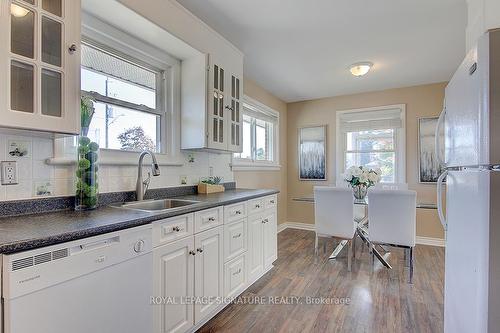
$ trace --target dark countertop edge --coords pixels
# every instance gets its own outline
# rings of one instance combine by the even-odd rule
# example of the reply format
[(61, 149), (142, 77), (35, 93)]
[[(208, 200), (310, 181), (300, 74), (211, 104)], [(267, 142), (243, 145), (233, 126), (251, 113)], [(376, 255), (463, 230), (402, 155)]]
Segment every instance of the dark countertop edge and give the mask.
[[(56, 235), (48, 237), (28, 239), (11, 243), (5, 243), (0, 246), (0, 255), (7, 255), (25, 251), (32, 250), (43, 247), (55, 245), (67, 242), (91, 237), (144, 225), (168, 218), (187, 214), (216, 207), (230, 205), (236, 203), (279, 193), (279, 190), (258, 190), (260, 193), (239, 196), (235, 198), (217, 202), (202, 202), (188, 206), (182, 207), (182, 210), (159, 213), (151, 213), (151, 215), (114, 223), (107, 225), (84, 229), (77, 231)], [(123, 209), (121, 208), (112, 208), (115, 209)]]

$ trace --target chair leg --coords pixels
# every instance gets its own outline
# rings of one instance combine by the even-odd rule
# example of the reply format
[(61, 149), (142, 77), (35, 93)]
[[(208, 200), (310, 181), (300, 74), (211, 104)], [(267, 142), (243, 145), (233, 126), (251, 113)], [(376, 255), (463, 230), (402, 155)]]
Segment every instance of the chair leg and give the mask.
[(413, 282), (414, 263), (413, 251), (413, 248), (412, 246), (409, 250), (410, 269), (410, 284), (414, 283)]
[(318, 249), (319, 243), (318, 236), (316, 233), (315, 238), (315, 254), (317, 257), (318, 253)]
[(355, 260), (356, 254), (356, 240), (357, 234), (355, 233), (353, 238), (352, 241), (352, 256)]
[(349, 240), (348, 243), (348, 271), (351, 272), (352, 259), (353, 245), (353, 240)]
[(371, 257), (371, 263), (372, 271), (374, 271), (375, 257), (375, 255), (373, 249), (374, 245), (371, 243), (370, 242), (369, 249), (369, 253)]

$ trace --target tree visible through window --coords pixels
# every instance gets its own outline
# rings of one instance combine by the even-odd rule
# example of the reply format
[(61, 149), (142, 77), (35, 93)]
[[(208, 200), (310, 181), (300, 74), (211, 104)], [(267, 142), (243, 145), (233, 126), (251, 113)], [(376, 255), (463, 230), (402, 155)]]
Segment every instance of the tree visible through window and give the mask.
[(89, 131), (89, 137), (99, 143), (101, 147), (111, 149), (139, 151), (144, 150), (160, 151), (161, 135), (163, 113), (161, 99), (162, 94), (158, 94), (158, 77), (162, 72), (153, 70), (123, 58), (118, 54), (100, 49), (91, 45), (83, 44), (82, 49), (82, 61), (81, 78), (82, 93), (94, 99), (95, 113)]
[(395, 140), (395, 129), (385, 129), (383, 130), (372, 130), (346, 133), (346, 143), (347, 145), (345, 153), (345, 169), (354, 166), (365, 166), (372, 169), (379, 168), (382, 170), (382, 182), (395, 182), (396, 159)]

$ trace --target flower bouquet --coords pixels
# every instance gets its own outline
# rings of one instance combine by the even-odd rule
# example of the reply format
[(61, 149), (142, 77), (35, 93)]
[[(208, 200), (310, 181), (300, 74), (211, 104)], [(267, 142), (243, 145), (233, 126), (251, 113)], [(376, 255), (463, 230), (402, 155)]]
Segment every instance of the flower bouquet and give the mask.
[(363, 200), (367, 193), (368, 188), (375, 185), (376, 183), (380, 182), (382, 172), (380, 168), (375, 169), (371, 169), (361, 166), (352, 166), (347, 169), (344, 175), (344, 180), (352, 187), (355, 198), (359, 200)]

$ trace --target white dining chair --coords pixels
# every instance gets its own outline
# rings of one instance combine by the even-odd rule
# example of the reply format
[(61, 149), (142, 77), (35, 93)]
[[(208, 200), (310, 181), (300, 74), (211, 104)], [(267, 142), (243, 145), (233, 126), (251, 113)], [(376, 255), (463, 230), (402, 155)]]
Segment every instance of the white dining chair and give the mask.
[[(372, 244), (400, 247), (404, 248), (408, 252), (410, 275), (410, 283), (412, 283), (414, 266), (414, 251), (416, 232), (416, 192), (407, 190), (380, 190), (374, 189), (368, 195), (369, 204), (368, 215), (369, 224), (368, 231), (368, 237)], [(374, 262), (374, 255), (372, 250), (372, 265)]]
[(380, 190), (408, 190), (408, 184), (406, 183), (377, 183), (373, 188), (373, 189)]
[(356, 256), (353, 250), (356, 231), (356, 224), (354, 220), (353, 198), (352, 190), (345, 188), (321, 186), (314, 187), (315, 228), (316, 232), (315, 247), (315, 253), (318, 254), (318, 247), (319, 237), (331, 237), (348, 241), (348, 271), (351, 271), (351, 257)]

